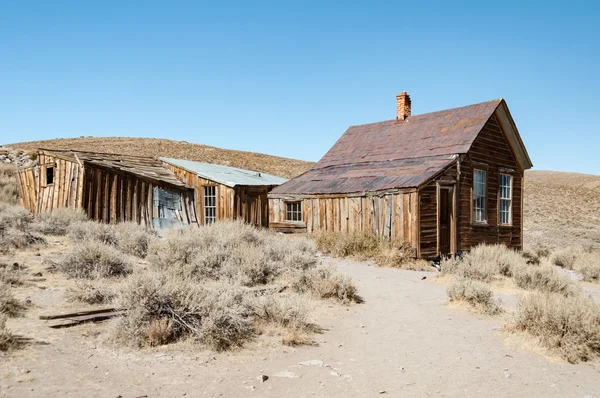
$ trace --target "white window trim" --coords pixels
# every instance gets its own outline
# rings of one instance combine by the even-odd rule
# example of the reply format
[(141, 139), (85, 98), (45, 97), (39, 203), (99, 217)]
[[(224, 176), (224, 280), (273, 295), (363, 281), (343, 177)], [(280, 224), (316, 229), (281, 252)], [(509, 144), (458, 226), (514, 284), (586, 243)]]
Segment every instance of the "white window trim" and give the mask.
[[(502, 226), (512, 226), (513, 220), (513, 186), (514, 178), (512, 175), (504, 173), (500, 173), (498, 194), (499, 198), (498, 207), (499, 214), (498, 215), (498, 224)], [(502, 176), (508, 177), (510, 182), (508, 187), (509, 191), (509, 197), (507, 198), (502, 197)], [(508, 212), (508, 222), (502, 222), (502, 201), (509, 201)]]
[[(208, 185), (203, 187), (204, 188), (203, 205), (203, 209), (204, 223), (205, 225), (213, 223), (217, 221), (217, 185)], [(214, 204), (207, 205), (207, 198), (214, 198)], [(207, 195), (207, 191), (212, 188), (214, 191), (214, 195)]]
[[(300, 201), (288, 201), (290, 202), (285, 202), (286, 207), (285, 208), (285, 220), (288, 221), (295, 222), (299, 222), (303, 221), (303, 215), (302, 202)], [(299, 208), (290, 210), (289, 206), (293, 206), (295, 205), (299, 206), (297, 207)], [(290, 216), (290, 215), (296, 215), (291, 217)], [(298, 219), (293, 219), (296, 218)]]
[[(487, 174), (487, 170), (478, 168), (474, 168), (473, 171), (472, 195), (471, 204), (472, 209), (471, 214), (472, 223), (477, 224), (488, 224), (488, 216), (487, 195), (488, 183)], [(475, 204), (476, 198), (476, 190), (475, 183), (476, 185), (475, 177), (478, 172), (483, 173), (483, 182), (484, 186), (483, 195), (479, 195), (483, 198), (483, 204), (482, 208), (483, 216), (483, 220), (476, 219), (476, 212), (477, 208)]]

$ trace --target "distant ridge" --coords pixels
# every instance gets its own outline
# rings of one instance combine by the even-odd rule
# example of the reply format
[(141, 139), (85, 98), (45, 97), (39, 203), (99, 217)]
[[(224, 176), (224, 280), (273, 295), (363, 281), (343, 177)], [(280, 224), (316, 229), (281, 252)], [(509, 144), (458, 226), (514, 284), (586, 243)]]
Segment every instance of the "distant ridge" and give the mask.
[(6, 144), (6, 146), (27, 151), (33, 151), (39, 148), (54, 149), (65, 149), (154, 157), (160, 156), (174, 158), (191, 160), (230, 166), (267, 173), (288, 178), (292, 178), (310, 169), (314, 163), (300, 160), (292, 159), (257, 153), (225, 149), (199, 144), (195, 144), (184, 141), (176, 141), (165, 139), (117, 137), (83, 137), (81, 138), (65, 138)]

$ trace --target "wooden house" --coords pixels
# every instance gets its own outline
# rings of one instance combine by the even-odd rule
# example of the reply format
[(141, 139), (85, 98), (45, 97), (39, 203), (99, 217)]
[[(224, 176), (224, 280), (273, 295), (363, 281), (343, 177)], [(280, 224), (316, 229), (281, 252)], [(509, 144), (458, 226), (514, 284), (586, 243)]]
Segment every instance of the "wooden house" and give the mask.
[(84, 210), (90, 219), (111, 223), (133, 221), (146, 226), (157, 228), (197, 223), (193, 188), (186, 185), (156, 159), (131, 156), (74, 151), (46, 150), (38, 151), (38, 165), (18, 170), (18, 182), (21, 200), (24, 206), (34, 213), (49, 212), (58, 208), (65, 207)]
[(269, 223), (269, 215), (267, 194), (274, 187), (284, 183), (287, 179), (269, 174), (220, 165), (179, 159), (165, 158), (159, 158), (181, 181), (195, 188), (196, 215), (198, 213), (198, 221), (201, 225), (223, 220), (240, 219), (255, 225), (267, 227)]
[(307, 232), (330, 231), (346, 233), (365, 231), (391, 239), (402, 240), (413, 246), (415, 257), (432, 258), (467, 250), (480, 243), (501, 243), (514, 248), (522, 248), (524, 170), (531, 168), (532, 164), (506, 103), (501, 99), (458, 108), (411, 116), (411, 100), (407, 93), (397, 95), (397, 119), (350, 127), (320, 161), (309, 171), (272, 190), (269, 196), (271, 229), (290, 232)]

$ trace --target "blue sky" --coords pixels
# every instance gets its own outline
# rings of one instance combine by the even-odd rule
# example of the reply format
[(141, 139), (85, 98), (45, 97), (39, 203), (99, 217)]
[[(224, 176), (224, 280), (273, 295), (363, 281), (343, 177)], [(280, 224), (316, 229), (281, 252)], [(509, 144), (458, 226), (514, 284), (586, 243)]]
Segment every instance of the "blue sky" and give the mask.
[(411, 94), (414, 115), (504, 97), (507, 102), (536, 168), (600, 174), (600, 75), (600, 7), (591, 1), (463, 2), (310, 2), (161, 2), (1, 1), (0, 12), (0, 143), (77, 136), (124, 136), (165, 138), (317, 161), (349, 126), (395, 118), (395, 95), (404, 90)]

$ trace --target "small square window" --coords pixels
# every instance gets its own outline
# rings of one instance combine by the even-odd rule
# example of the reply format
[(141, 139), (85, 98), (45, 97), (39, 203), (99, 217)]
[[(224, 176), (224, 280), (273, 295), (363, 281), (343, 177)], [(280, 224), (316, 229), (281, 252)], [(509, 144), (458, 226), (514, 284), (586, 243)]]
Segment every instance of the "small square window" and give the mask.
[(300, 202), (287, 202), (286, 205), (286, 221), (301, 221), (303, 220), (302, 213), (302, 203)]

